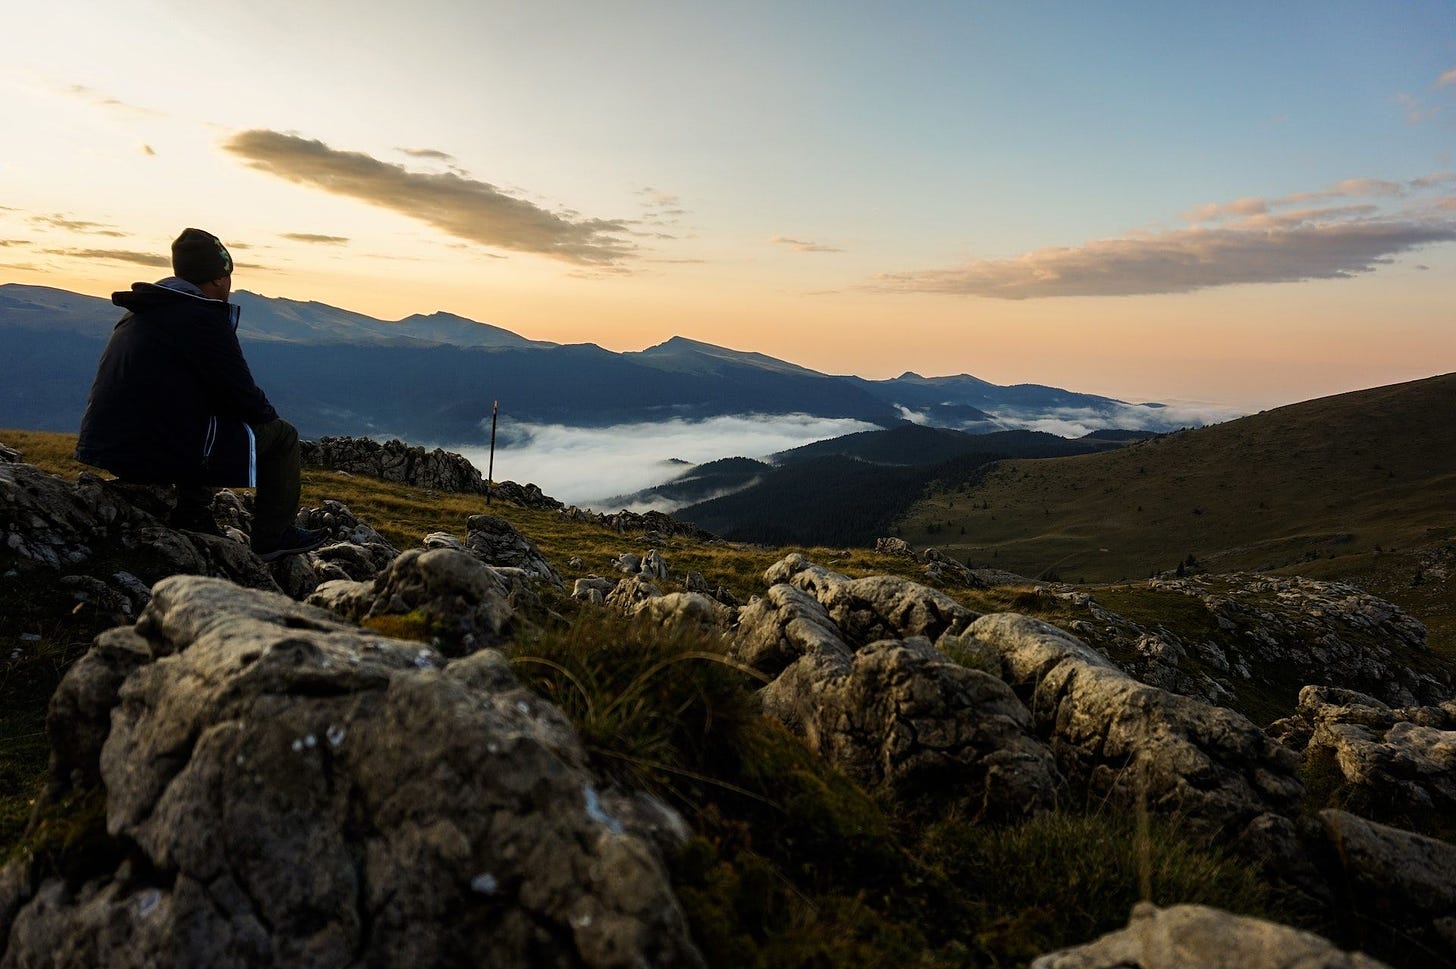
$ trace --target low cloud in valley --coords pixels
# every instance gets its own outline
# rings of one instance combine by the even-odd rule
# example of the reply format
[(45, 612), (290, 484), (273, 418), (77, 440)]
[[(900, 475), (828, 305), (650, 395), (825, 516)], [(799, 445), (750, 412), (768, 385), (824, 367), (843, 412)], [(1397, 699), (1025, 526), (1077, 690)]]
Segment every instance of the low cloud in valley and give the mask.
[[(512, 444), (497, 447), (494, 479), (536, 483), (548, 494), (570, 504), (583, 505), (657, 485), (687, 470), (687, 465), (669, 463), (676, 459), (696, 464), (732, 456), (763, 457), (811, 442), (875, 428), (871, 424), (849, 419), (831, 419), (794, 414), (726, 416), (702, 420), (676, 420), (598, 428), (522, 424), (512, 425)], [(453, 447), (485, 473), (489, 462), (489, 449)]]

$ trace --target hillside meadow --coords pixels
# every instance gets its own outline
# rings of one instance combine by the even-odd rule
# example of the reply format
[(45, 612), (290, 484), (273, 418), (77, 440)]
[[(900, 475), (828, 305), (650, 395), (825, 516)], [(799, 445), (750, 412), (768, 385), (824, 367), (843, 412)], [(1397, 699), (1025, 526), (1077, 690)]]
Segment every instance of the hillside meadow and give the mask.
[[(546, 594), (543, 613), (505, 645), (522, 680), (558, 704), (571, 717), (600, 775), (656, 792), (685, 815), (693, 835), (674, 865), (673, 880), (697, 941), (712, 966), (918, 965), (940, 967), (1023, 965), (1036, 955), (1120, 928), (1135, 901), (1196, 902), (1335, 933), (1265, 884), (1254, 870), (1172, 819), (1130, 816), (1097, 803), (1067, 804), (1031, 820), (988, 826), (951, 811), (906, 811), (833, 771), (780, 727), (753, 713), (751, 678), (712, 657), (724, 649), (713, 634), (684, 630), (666, 633), (558, 595)], [(46, 766), (44, 711), (51, 690), (99, 630), (53, 583), (41, 582), (7, 595), (0, 609), (0, 637), (39, 633), (24, 662), (7, 665), (0, 692), (0, 857), (31, 851), (63, 870), (83, 870), (103, 817), (97, 804), (77, 804), (22, 834)], [(531, 539), (567, 579), (590, 572), (607, 575), (620, 552), (643, 552), (642, 535), (625, 535), (562, 515), (317, 469), (305, 469), (303, 504), (338, 499), (400, 549), (416, 547), (427, 533), (444, 530), (462, 538), (469, 515), (497, 513)], [(793, 550), (847, 575), (904, 574), (925, 582), (921, 565), (864, 549), (778, 548), (673, 537), (659, 548), (675, 574), (693, 570), (742, 599), (764, 592), (763, 570)], [(941, 588), (977, 612), (1015, 611), (1065, 623), (1067, 603), (1029, 582), (985, 589)], [(1195, 637), (1208, 619), (1196, 609), (1163, 613), (1164, 599), (1134, 583), (1095, 588), (1126, 615), (1142, 615)], [(74, 436), (8, 430), (0, 440), (46, 471), (71, 479), (84, 469), (71, 458)], [(428, 631), (397, 620), (378, 628), (389, 635), (428, 637)], [(1312, 815), (1326, 803), (1312, 800), (1304, 807)]]
[[(905, 818), (820, 762), (783, 730), (749, 713), (751, 680), (718, 663), (673, 661), (684, 652), (710, 654), (722, 646), (691, 632), (666, 636), (562, 597), (547, 603), (561, 621), (524, 631), (514, 645), (520, 675), (572, 715), (601, 773), (656, 791), (686, 815), (695, 832), (673, 876), (701, 947), (714, 966), (1017, 965), (1039, 953), (1120, 927), (1136, 900), (1200, 901), (1251, 914), (1279, 914), (1278, 904), (1249, 868), (1163, 821), (1136, 820), (1080, 804), (1011, 827), (987, 828), (954, 815)], [(73, 805), (70, 814), (44, 819), (24, 843), (17, 842), (46, 769), (44, 710), (49, 693), (98, 630), (56, 588), (43, 585), (8, 597), (0, 611), (0, 633), (9, 638), (34, 629), (42, 633), (25, 664), (10, 663), (0, 687), (0, 852), (34, 851), (58, 866), (82, 868), (101, 819), (98, 805)], [(401, 548), (414, 547), (428, 531), (463, 533), (466, 517), (488, 511), (501, 515), (534, 541), (558, 568), (578, 556), (587, 570), (606, 574), (611, 557), (640, 547), (640, 539), (540, 511), (361, 478), (309, 468), (304, 477), (304, 505), (336, 498)], [(762, 590), (762, 571), (788, 550), (673, 539), (663, 552), (675, 571), (695, 570), (743, 597)], [(30, 462), (68, 479), (84, 469), (72, 460), (73, 436), (9, 430), (0, 439)], [(909, 563), (863, 550), (808, 548), (811, 559), (854, 576), (903, 571)], [(1007, 588), (959, 595), (978, 610), (1001, 610), (1028, 590)], [(410, 635), (407, 622), (387, 631)]]
[(1174, 572), (1261, 571), (1352, 583), (1399, 605), (1427, 624), (1433, 648), (1456, 656), (1456, 603), (1445, 580), (1456, 566), (1456, 374), (1444, 376), (1307, 402), (1208, 427), (1182, 431), (1103, 454), (1002, 462), (977, 483), (932, 487), (901, 521), (898, 533), (916, 547), (933, 546), (975, 566), (990, 566), (1041, 579), (1077, 583), (1122, 583)]

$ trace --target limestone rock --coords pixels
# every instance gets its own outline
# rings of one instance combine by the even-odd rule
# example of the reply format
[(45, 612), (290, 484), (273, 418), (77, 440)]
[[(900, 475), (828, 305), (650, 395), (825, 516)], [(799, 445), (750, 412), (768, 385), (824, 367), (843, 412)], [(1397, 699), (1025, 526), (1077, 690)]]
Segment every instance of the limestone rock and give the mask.
[(122, 684), (132, 672), (154, 660), (149, 643), (128, 626), (107, 631), (98, 637), (92, 649), (74, 663), (50, 699), (47, 714), (47, 731), (52, 741), (46, 797), (56, 801), (73, 790), (93, 789), (101, 781), (99, 769), (101, 751), (111, 726), (111, 714)]
[(928, 579), (944, 584), (957, 585), (973, 588), (982, 588), (987, 585), (967, 566), (933, 548), (928, 548), (921, 554), (921, 558), (926, 564), (925, 573)]
[(1370, 696), (1351, 691), (1309, 685), (1302, 690), (1295, 716), (1271, 725), (1271, 731), (1293, 746), (1303, 741), (1305, 762), (1338, 772), (1345, 789), (1344, 798), (1358, 801), (1363, 814), (1407, 824), (1420, 820), (1456, 816), (1456, 700), (1429, 707), (1392, 708)]
[[(1246, 834), (1264, 815), (1295, 816), (1304, 789), (1296, 777), (1298, 757), (1239, 714), (1137, 682), (1092, 648), (1053, 626), (1015, 613), (983, 616), (970, 627), (970, 635), (995, 647), (1001, 654), (1006, 680), (1028, 700), (1038, 734), (1048, 742), (1061, 772), (1092, 801), (1108, 800), (1127, 809), (1144, 802), (1156, 813), (1181, 815), (1197, 829), (1236, 838)], [(1274, 830), (1265, 824), (1255, 830)]]
[(668, 578), (669, 572), (668, 568), (657, 549), (653, 548), (649, 550), (642, 560), (640, 570), (641, 574), (658, 581), (664, 581)]
[(467, 520), (466, 549), (487, 565), (519, 568), (559, 589), (564, 589), (564, 584), (560, 576), (531, 541), (502, 517), (488, 515), (474, 515)]
[[(518, 685), (503, 657), (489, 649), (445, 665), (413, 645), (373, 635), (280, 595), (245, 591), (219, 580), (180, 576), (162, 581), (116, 667), (92, 675), (96, 688), (68, 688), (95, 712), (114, 695), (100, 761), (67, 766), (104, 784), (108, 836), (126, 847), (73, 884), (39, 863), (14, 865), (0, 876), (0, 930), (6, 965), (172, 966), (314, 966), (490, 964), (611, 967), (700, 965), (653, 841), (599, 793), (574, 734), (558, 711)], [(57, 742), (83, 761), (97, 753), (93, 736)]]
[(1258, 919), (1235, 915), (1205, 906), (1178, 905), (1160, 909), (1146, 902), (1135, 907), (1127, 928), (1082, 946), (1046, 955), (1033, 961), (1030, 969), (1383, 969), (1384, 964), (1361, 953), (1344, 952), (1318, 935)]
[(565, 503), (544, 494), (538, 486), (532, 483), (520, 484), (509, 480), (491, 483), (488, 491), (491, 501), (501, 501), (527, 508), (551, 511), (561, 510)]
[[(266, 567), (245, 546), (229, 539), (167, 528), (163, 523), (173, 507), (170, 488), (121, 484), (85, 472), (71, 483), (24, 463), (0, 463), (0, 561), (25, 569), (79, 577), (73, 582), (79, 590), (84, 585), (92, 599), (105, 599), (118, 607), (124, 598), (138, 614), (147, 600), (138, 590), (163, 576), (181, 573), (218, 575), (248, 587), (276, 590), (278, 586)], [(120, 559), (127, 562), (130, 582), (121, 579), (113, 566), (107, 569), (103, 563)], [(109, 587), (120, 598), (110, 599), (83, 576)]]
[(810, 594), (824, 606), (848, 643), (859, 646), (884, 638), (926, 637), (935, 640), (945, 632), (957, 633), (968, 627), (978, 614), (941, 592), (899, 576), (884, 575), (853, 579), (811, 563), (800, 554), (794, 553), (776, 563), (765, 572), (765, 582), (790, 584)]
[(438, 449), (430, 451), (392, 439), (383, 443), (363, 438), (339, 437), (324, 437), (317, 441), (300, 441), (303, 463), (441, 491), (484, 494), (484, 482), (478, 469), (460, 455)]
[(451, 548), (461, 551), (467, 551), (463, 542), (446, 532), (433, 532), (426, 535), (422, 544), (427, 548)]
[(702, 594), (690, 592), (676, 592), (647, 598), (637, 604), (634, 614), (656, 625), (665, 626), (687, 624), (709, 629), (725, 630), (732, 624), (735, 614), (733, 610)]
[[(1076, 619), (1078, 635), (1113, 656), (1133, 657), (1124, 663), (1126, 671), (1143, 681), (1212, 703), (1227, 704), (1246, 683), (1267, 678), (1359, 690), (1393, 706), (1432, 705), (1456, 695), (1452, 674), (1432, 658), (1423, 625), (1391, 603), (1348, 584), (1251, 573), (1236, 573), (1150, 581), (1145, 588), (1158, 596), (1183, 596), (1206, 608), (1211, 634), (1179, 636), (1163, 626), (1139, 624), (1097, 604), (1095, 597), (1079, 590), (1044, 593), (1085, 615)], [(1286, 702), (1292, 711), (1296, 697), (1291, 694)]]
[(916, 555), (913, 549), (905, 540), (895, 537), (881, 537), (876, 539), (875, 549), (877, 553), (911, 559), (915, 559)]
[(654, 584), (638, 575), (630, 575), (618, 581), (605, 597), (605, 604), (628, 614), (634, 614), (646, 600), (662, 596), (662, 591)]
[(645, 540), (659, 546), (666, 545), (669, 537), (682, 536), (702, 541), (712, 540), (714, 536), (693, 524), (676, 520), (666, 513), (655, 511), (649, 511), (641, 514), (624, 510), (611, 514), (603, 514), (573, 506), (560, 510), (563, 515), (574, 521), (595, 524), (621, 534), (641, 534)]
[(1353, 919), (1379, 926), (1386, 932), (1393, 926), (1401, 935), (1416, 942), (1429, 954), (1444, 954), (1448, 964), (1456, 964), (1456, 845), (1371, 821), (1340, 810), (1326, 810), (1319, 813), (1341, 872), (1338, 882), (1347, 894), (1347, 903)]
[(817, 653), (830, 654), (838, 660), (841, 671), (847, 671), (852, 652), (822, 605), (806, 592), (783, 583), (770, 586), (764, 596), (741, 609), (731, 651), (735, 659), (765, 674), (776, 676), (802, 656)]
[(371, 582), (330, 582), (320, 587), (308, 601), (356, 622), (384, 615), (417, 614), (434, 633), (437, 647), (447, 655), (464, 655), (502, 640), (515, 613), (510, 602), (510, 584), (495, 571), (467, 553), (448, 548), (414, 549), (402, 554)]
[[(1000, 678), (954, 663), (922, 637), (875, 642), (856, 651), (846, 667), (834, 644), (824, 642), (759, 692), (763, 712), (784, 722), (829, 762), (869, 788), (885, 787), (909, 805), (921, 799), (960, 802), (976, 818), (999, 820), (1028, 816), (1054, 806), (1061, 780), (1048, 749), (1032, 736), (1032, 716)], [(801, 626), (807, 638), (820, 636), (818, 626)]]
[(576, 580), (573, 586), (572, 598), (600, 605), (606, 601), (606, 596), (616, 587), (616, 580), (608, 579), (599, 576), (589, 575)]

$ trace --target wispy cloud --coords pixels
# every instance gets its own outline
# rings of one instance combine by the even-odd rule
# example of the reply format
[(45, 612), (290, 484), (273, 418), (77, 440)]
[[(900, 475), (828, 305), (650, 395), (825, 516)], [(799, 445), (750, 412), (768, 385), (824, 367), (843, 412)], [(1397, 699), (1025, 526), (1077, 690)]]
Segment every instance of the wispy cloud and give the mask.
[(376, 159), (364, 153), (337, 150), (320, 141), (268, 130), (252, 130), (233, 135), (223, 147), (255, 169), (314, 189), (363, 201), (422, 221), (456, 237), (493, 247), (548, 256), (569, 262), (597, 266), (614, 266), (634, 256), (636, 247), (619, 237), (629, 232), (624, 220), (576, 219), (551, 212), (500, 191), (495, 186), (454, 173), (421, 173)]
[(396, 149), (409, 156), (416, 158), (449, 162), (454, 162), (454, 156), (449, 153), (437, 149), (402, 147)]
[(309, 233), (282, 233), (280, 237), (294, 241), (306, 243), (339, 246), (349, 244), (350, 238), (346, 237)]
[[(649, 187), (637, 192), (644, 215), (636, 224), (654, 228), (676, 228), (688, 211), (677, 194)], [(677, 234), (658, 231), (637, 231), (633, 233), (639, 237), (672, 240), (678, 238)]]
[(123, 112), (131, 115), (158, 118), (169, 117), (166, 113), (153, 109), (135, 105), (107, 95), (92, 88), (74, 83), (61, 89), (64, 94), (81, 99), (98, 106)]
[[(1447, 105), (1441, 104), (1431, 105), (1416, 96), (1406, 92), (1395, 95), (1395, 100), (1405, 112), (1407, 121), (1414, 125), (1435, 119), (1442, 114)], [(1456, 68), (1452, 68), (1439, 75), (1430, 88), (1438, 92), (1445, 88), (1456, 88)]]
[[(1184, 214), (1195, 226), (1167, 231), (1129, 233), (1122, 237), (1094, 240), (1078, 246), (1041, 248), (1015, 258), (978, 260), (957, 267), (882, 274), (871, 284), (878, 291), (952, 294), (1017, 299), (1063, 296), (1121, 296), (1187, 292), (1215, 286), (1341, 278), (1371, 272), (1400, 254), (1427, 245), (1456, 241), (1456, 223), (1445, 200), (1417, 197), (1450, 181), (1450, 172), (1405, 182), (1363, 178), (1347, 179), (1321, 190), (1268, 199), (1248, 198), (1200, 206)], [(1309, 205), (1335, 199), (1368, 200), (1340, 206)], [(1393, 198), (1410, 203), (1396, 211), (1385, 206)]]
[(31, 240), (15, 239), (0, 239), (0, 247), (20, 246), (29, 245), (31, 244)]
[(126, 233), (118, 230), (112, 225), (90, 221), (74, 219), (59, 213), (50, 215), (31, 215), (28, 221), (38, 226), (71, 232), (119, 238), (125, 237)]
[(58, 248), (42, 250), (49, 254), (81, 259), (113, 261), (131, 263), (150, 267), (171, 268), (171, 261), (169, 257), (151, 253), (122, 250), (89, 249), (71, 248), (65, 249)]
[(782, 236), (773, 236), (768, 240), (770, 244), (784, 246), (795, 252), (816, 253), (838, 253), (843, 251), (842, 249), (821, 243), (794, 239)]

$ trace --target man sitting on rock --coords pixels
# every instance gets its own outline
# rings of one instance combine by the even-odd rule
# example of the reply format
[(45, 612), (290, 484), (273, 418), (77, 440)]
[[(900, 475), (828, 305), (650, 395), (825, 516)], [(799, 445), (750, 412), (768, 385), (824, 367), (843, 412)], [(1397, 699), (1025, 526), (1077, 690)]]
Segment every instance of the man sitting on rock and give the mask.
[(306, 531), (293, 526), (300, 499), (300, 451), (296, 429), (281, 418), (254, 381), (236, 336), (240, 307), (228, 303), (234, 261), (217, 236), (189, 227), (171, 244), (174, 275), (155, 284), (135, 282), (130, 291), (113, 293), (113, 302), (129, 312), (117, 323), (102, 355), (80, 430), (76, 459), (107, 470), (128, 482), (176, 485), (177, 500), (169, 525), (220, 536), (211, 508), (214, 487), (257, 488), (251, 546), (265, 562), (319, 547), (328, 532)]

